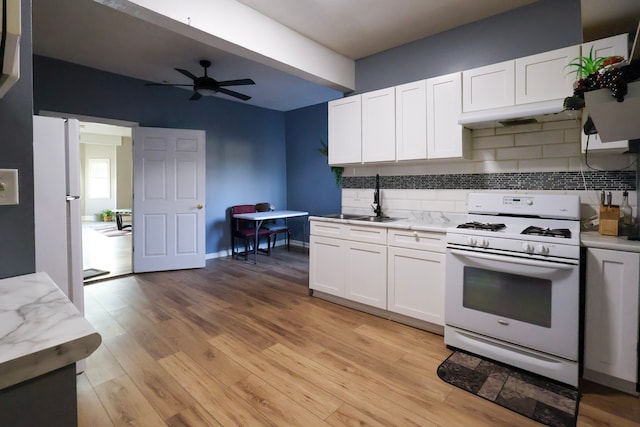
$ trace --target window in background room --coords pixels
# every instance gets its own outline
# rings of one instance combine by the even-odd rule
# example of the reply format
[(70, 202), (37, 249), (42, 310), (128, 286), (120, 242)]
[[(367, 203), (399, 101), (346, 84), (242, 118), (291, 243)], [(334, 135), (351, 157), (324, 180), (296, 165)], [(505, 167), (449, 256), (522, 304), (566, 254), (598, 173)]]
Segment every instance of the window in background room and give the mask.
[(111, 197), (110, 159), (88, 159), (88, 198), (95, 199), (110, 199)]

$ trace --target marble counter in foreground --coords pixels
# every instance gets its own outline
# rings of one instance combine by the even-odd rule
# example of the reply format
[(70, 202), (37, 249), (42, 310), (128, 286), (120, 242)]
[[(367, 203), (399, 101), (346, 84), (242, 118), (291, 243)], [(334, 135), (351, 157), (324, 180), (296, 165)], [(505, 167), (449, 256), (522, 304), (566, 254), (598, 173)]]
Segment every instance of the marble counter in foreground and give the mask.
[(0, 389), (31, 379), (86, 358), (97, 349), (101, 342), (101, 337), (46, 273), (35, 273), (0, 280)]

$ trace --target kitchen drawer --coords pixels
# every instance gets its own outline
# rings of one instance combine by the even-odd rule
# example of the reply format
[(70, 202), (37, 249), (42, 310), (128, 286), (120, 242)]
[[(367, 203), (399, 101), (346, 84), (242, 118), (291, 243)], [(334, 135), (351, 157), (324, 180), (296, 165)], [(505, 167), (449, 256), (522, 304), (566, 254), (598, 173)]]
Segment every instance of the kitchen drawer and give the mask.
[(346, 239), (355, 241), (386, 245), (387, 243), (387, 228), (383, 227), (371, 227), (352, 225), (344, 225), (343, 232), (343, 238)]
[(395, 246), (414, 249), (445, 253), (446, 249), (446, 242), (444, 233), (422, 231), (395, 229), (389, 229), (388, 236), (388, 244), (391, 246)]
[(339, 223), (319, 221), (310, 221), (310, 234), (316, 236), (322, 236), (338, 238), (343, 238), (343, 229), (344, 225)]

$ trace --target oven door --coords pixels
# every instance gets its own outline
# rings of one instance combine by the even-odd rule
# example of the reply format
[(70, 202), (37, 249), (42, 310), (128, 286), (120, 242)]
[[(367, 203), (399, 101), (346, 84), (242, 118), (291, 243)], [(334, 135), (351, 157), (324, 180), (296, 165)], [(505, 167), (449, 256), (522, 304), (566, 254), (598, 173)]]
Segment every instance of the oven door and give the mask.
[(572, 360), (578, 360), (579, 302), (579, 265), (547, 261), (448, 247), (446, 264), (445, 324)]

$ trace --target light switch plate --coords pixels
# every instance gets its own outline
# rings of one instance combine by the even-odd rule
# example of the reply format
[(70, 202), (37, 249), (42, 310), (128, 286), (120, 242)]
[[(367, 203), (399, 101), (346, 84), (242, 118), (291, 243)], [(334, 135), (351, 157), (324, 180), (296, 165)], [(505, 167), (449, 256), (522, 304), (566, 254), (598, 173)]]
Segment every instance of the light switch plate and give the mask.
[(16, 205), (19, 203), (18, 178), (18, 169), (0, 169), (0, 205)]

